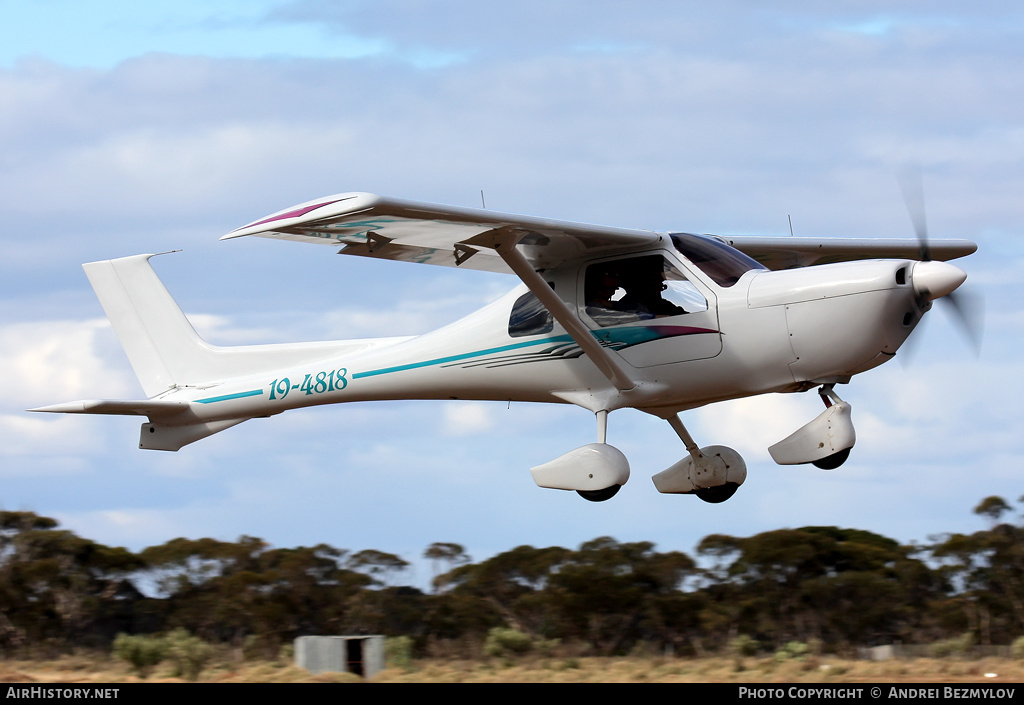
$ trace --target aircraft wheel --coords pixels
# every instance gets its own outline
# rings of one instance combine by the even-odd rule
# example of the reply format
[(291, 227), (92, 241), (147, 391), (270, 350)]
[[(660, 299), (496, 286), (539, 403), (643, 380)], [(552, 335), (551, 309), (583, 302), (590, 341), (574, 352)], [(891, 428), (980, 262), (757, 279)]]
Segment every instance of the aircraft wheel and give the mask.
[(827, 470), (835, 469), (841, 466), (848, 458), (852, 448), (848, 448), (816, 461), (812, 461), (816, 467)]
[(592, 502), (601, 502), (606, 501), (616, 495), (621, 488), (621, 485), (616, 484), (600, 490), (577, 490), (578, 494), (585, 499)]
[(694, 491), (698, 498), (709, 503), (721, 503), (732, 497), (736, 492), (739, 487), (738, 483), (729, 482), (723, 485)]

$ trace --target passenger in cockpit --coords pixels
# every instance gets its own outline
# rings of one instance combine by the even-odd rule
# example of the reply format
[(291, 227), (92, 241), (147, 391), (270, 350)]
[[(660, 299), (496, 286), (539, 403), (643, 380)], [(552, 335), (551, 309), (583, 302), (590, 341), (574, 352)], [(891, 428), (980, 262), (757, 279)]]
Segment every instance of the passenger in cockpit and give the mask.
[(620, 262), (590, 268), (587, 273), (585, 291), (586, 313), (601, 326), (608, 326), (637, 321), (654, 317), (635, 302), (628, 302), (624, 296), (616, 300), (615, 295), (622, 290), (623, 278), (619, 270)]
[(649, 314), (648, 318), (654, 318), (680, 315), (686, 313), (685, 309), (663, 298), (662, 294), (667, 288), (663, 257), (637, 258), (630, 277), (624, 284), (626, 294), (620, 302), (635, 310), (641, 310)]

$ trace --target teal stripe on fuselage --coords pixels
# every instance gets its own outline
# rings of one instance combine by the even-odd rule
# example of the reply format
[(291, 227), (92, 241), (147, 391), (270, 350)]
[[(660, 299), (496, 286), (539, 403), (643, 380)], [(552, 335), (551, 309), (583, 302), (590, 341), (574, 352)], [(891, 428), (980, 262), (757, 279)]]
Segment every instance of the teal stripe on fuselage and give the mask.
[(224, 401), (255, 396), (259, 396), (263, 394), (263, 389), (253, 390), (220, 396), (196, 400), (196, 402), (206, 404)]
[(473, 352), (455, 355), (424, 361), (352, 374), (352, 378), (355, 379), (444, 364), (477, 357), (551, 343), (562, 344), (573, 341), (570, 335), (562, 335), (538, 340), (501, 346)]

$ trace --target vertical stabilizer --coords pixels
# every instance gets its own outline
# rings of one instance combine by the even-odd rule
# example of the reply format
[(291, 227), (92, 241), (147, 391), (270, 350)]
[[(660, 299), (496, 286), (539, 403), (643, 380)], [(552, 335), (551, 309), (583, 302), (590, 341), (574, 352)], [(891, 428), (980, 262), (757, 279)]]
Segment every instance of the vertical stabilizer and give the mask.
[(145, 254), (84, 264), (83, 268), (147, 396), (152, 397), (187, 379), (207, 346), (198, 335), (147, 261), (154, 255)]

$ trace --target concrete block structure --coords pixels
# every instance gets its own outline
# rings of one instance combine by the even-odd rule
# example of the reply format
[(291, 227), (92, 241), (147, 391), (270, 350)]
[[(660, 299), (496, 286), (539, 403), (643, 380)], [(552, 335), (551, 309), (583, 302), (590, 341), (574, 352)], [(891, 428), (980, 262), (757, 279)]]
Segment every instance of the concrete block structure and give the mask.
[(340, 672), (351, 673), (366, 678), (371, 678), (384, 667), (384, 636), (380, 635), (358, 636), (306, 636), (297, 638), (294, 643), (296, 665), (306, 669), (315, 674), (326, 672)]

